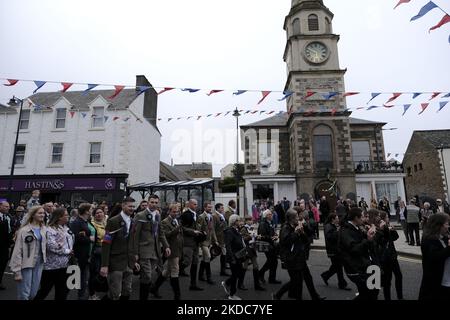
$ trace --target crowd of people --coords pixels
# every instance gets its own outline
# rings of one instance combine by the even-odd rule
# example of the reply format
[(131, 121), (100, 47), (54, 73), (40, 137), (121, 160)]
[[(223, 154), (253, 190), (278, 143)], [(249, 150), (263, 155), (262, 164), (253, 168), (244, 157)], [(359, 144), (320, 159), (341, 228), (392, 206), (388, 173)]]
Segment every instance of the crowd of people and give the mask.
[[(105, 203), (98, 204), (82, 203), (69, 213), (65, 206), (56, 206), (52, 203), (40, 204), (38, 192), (34, 192), (30, 200), (17, 206), (12, 214), (9, 202), (0, 202), (0, 289), (5, 289), (1, 281), (8, 262), (17, 284), (17, 298), (21, 300), (44, 300), (54, 288), (55, 300), (66, 300), (69, 292), (67, 285), (67, 267), (77, 265), (80, 271), (80, 286), (77, 293), (80, 300), (128, 300), (132, 294), (132, 275), (139, 276), (139, 300), (147, 300), (150, 294), (155, 298), (161, 298), (159, 288), (166, 282), (170, 283), (175, 301), (182, 298), (179, 277), (190, 277), (189, 291), (202, 291), (199, 280), (209, 286), (220, 285), (231, 300), (240, 300), (237, 290), (250, 290), (244, 284), (247, 268), (251, 266), (254, 290), (266, 291), (265, 282), (282, 286), (272, 294), (273, 299), (279, 300), (287, 293), (290, 298), (302, 300), (303, 281), (312, 300), (325, 300), (317, 291), (308, 264), (311, 245), (319, 236), (319, 224), (323, 221), (326, 250), (332, 266), (320, 275), (327, 287), (330, 278), (337, 274), (339, 290), (350, 290), (346, 277), (357, 286), (356, 300), (377, 300), (379, 294), (378, 289), (367, 286), (371, 266), (380, 267), (384, 299), (391, 300), (391, 283), (394, 276), (397, 300), (403, 299), (403, 279), (394, 244), (400, 237), (390, 221), (390, 204), (385, 196), (380, 202), (367, 205), (363, 197), (358, 203), (340, 198), (332, 211), (325, 196), (318, 201), (297, 199), (293, 204), (285, 198), (276, 204), (269, 202), (257, 205), (251, 215), (244, 219), (237, 210), (235, 200), (227, 204), (204, 202), (200, 211), (197, 200), (191, 198), (183, 211), (179, 203), (172, 203), (163, 212), (158, 195), (151, 195), (136, 206), (135, 200), (128, 197), (110, 209)], [(450, 252), (448, 204), (438, 199), (434, 208), (428, 202), (418, 205), (415, 197), (406, 204), (400, 198), (393, 204), (409, 245), (421, 245), (423, 260), (423, 276), (418, 299), (450, 299)], [(211, 268), (211, 261), (217, 257), (220, 261), (220, 277), (229, 277), (217, 284)], [(279, 261), (291, 280), (283, 285), (277, 278)], [(257, 253), (264, 253), (266, 260), (260, 268)], [(423, 230), (422, 240), (418, 231), (421, 226)]]

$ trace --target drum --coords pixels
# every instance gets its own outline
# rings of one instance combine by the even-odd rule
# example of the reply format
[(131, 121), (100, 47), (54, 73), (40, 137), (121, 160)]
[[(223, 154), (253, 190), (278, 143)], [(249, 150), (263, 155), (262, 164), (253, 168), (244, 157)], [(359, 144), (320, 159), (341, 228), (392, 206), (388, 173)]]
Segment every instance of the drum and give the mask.
[(256, 250), (259, 252), (268, 252), (270, 249), (270, 244), (268, 242), (262, 241), (256, 241), (255, 246)]

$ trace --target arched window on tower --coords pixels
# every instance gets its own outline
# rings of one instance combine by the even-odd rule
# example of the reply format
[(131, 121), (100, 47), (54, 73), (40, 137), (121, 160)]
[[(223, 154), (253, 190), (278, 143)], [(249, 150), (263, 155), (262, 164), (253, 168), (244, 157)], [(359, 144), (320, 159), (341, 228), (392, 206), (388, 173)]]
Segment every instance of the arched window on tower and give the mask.
[(301, 19), (298, 18), (294, 19), (294, 20), (292, 24), (293, 34), (294, 35), (299, 35), (301, 33), (300, 24), (300, 20)]
[(312, 14), (308, 16), (308, 21), (309, 31), (318, 31), (319, 29), (319, 23), (318, 16), (316, 14)]
[(334, 167), (333, 158), (333, 135), (332, 131), (329, 126), (323, 125), (319, 125), (314, 129), (313, 134), (313, 145), (314, 165), (315, 169), (321, 170), (326, 169), (330, 169), (330, 170)]
[(331, 32), (332, 34), (332, 29), (331, 22), (326, 16), (325, 21), (326, 29), (326, 33), (330, 34)]

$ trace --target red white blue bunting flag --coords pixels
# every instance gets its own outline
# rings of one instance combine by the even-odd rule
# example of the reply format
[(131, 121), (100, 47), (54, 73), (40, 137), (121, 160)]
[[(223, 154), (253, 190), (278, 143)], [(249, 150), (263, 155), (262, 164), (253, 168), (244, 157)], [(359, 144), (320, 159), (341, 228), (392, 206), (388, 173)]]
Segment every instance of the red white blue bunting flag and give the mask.
[(430, 103), (425, 103), (421, 104), (422, 111), (418, 114), (420, 115), (428, 108), (429, 104)]
[(159, 95), (165, 92), (170, 91), (176, 89), (172, 87), (165, 87), (165, 88), (157, 93)]
[(219, 93), (225, 91), (223, 90), (211, 90), (207, 95), (207, 96), (211, 96), (213, 94)]
[(117, 97), (120, 93), (125, 87), (126, 86), (120, 85), (115, 85), (115, 90), (114, 94), (107, 98), (111, 100)]
[(438, 111), (436, 112), (439, 112), (450, 102), (448, 101), (444, 102), (440, 102), (440, 106)]
[(41, 88), (46, 84), (46, 81), (34, 81), (35, 84), (37, 88), (33, 91), (33, 95), (34, 94)]
[(8, 82), (8, 84), (4, 84), (4, 86), (13, 86), (19, 82), (19, 80), (13, 79), (6, 79)]
[(257, 104), (258, 105), (262, 103), (272, 91), (261, 91), (262, 95), (262, 97)]
[(400, 0), (394, 8), (395, 9), (402, 4), (407, 3), (408, 3), (412, 0)]
[(63, 87), (61, 91), (62, 92), (64, 93), (65, 92), (73, 85), (73, 83), (63, 82), (61, 82), (61, 84)]

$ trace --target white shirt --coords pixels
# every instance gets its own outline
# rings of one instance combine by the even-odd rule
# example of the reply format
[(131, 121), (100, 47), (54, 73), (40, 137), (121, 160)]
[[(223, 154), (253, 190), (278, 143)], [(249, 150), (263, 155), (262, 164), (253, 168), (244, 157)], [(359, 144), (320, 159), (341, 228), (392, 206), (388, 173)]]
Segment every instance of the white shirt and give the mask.
[(197, 215), (196, 212), (192, 210), (189, 208), (188, 210), (194, 214), (194, 221), (198, 220), (197, 219)]
[(147, 207), (147, 211), (152, 215), (152, 221), (156, 221), (156, 215), (159, 214), (158, 210), (152, 211), (148, 208)]
[(402, 208), (401, 207), (399, 212), (400, 216), (400, 220), (405, 220), (404, 211), (405, 211), (405, 207)]
[(131, 218), (122, 211), (121, 212), (120, 214), (124, 221), (125, 221), (127, 229), (127, 233), (129, 233), (130, 229), (131, 222)]

